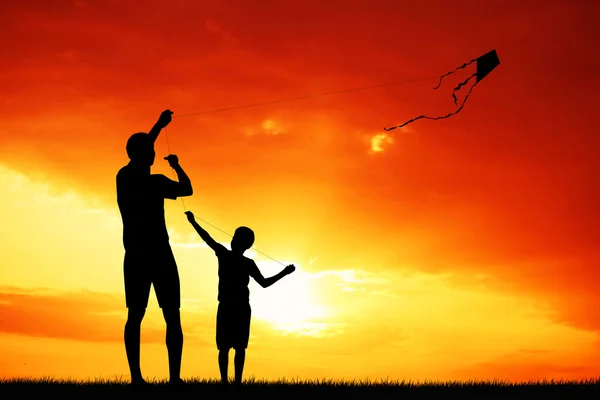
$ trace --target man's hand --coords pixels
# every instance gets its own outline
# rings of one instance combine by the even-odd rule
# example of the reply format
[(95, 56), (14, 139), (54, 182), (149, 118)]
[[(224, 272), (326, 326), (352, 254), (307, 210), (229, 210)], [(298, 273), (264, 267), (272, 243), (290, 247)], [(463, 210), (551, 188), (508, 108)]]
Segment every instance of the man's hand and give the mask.
[(284, 268), (284, 272), (287, 276), (288, 275), (294, 272), (296, 268), (294, 265), (289, 265)]
[(158, 120), (157, 124), (162, 128), (166, 127), (172, 120), (172, 116), (173, 112), (168, 109), (164, 111), (163, 111), (160, 116)]
[(175, 168), (179, 165), (177, 156), (173, 154), (171, 154), (166, 157), (163, 158), (168, 161), (170, 166), (173, 168)]
[(186, 211), (185, 213), (189, 222), (191, 223), (195, 222), (195, 218), (193, 213), (190, 211)]
[(160, 117), (156, 123), (149, 132), (149, 135), (153, 143), (155, 142), (161, 131), (164, 128), (171, 122), (172, 118), (171, 116), (173, 112), (167, 109), (161, 113)]

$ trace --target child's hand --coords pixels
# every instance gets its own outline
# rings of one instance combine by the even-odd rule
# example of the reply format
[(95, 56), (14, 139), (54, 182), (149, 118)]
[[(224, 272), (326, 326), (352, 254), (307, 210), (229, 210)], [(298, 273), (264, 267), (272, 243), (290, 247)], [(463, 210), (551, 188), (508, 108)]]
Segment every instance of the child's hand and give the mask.
[(289, 265), (285, 267), (284, 272), (288, 275), (294, 272), (296, 268), (294, 265)]
[(191, 223), (195, 222), (195, 218), (193, 213), (190, 211), (186, 211), (185, 213), (189, 222)]

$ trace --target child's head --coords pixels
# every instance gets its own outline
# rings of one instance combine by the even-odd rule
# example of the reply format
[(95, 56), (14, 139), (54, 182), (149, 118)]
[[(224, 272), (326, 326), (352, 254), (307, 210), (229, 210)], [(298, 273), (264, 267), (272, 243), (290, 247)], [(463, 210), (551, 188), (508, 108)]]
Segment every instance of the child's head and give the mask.
[(236, 229), (231, 242), (231, 247), (232, 251), (243, 253), (245, 251), (251, 248), (254, 242), (255, 238), (254, 232), (248, 227), (243, 226)]
[(133, 162), (149, 166), (153, 165), (155, 157), (154, 145), (150, 137), (147, 133), (140, 132), (132, 135), (128, 140), (126, 147), (126, 149), (128, 156)]

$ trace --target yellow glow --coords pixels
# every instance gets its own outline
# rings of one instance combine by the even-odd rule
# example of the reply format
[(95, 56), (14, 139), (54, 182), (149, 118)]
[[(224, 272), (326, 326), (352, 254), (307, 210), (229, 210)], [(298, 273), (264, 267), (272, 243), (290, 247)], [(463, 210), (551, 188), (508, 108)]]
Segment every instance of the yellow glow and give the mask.
[(282, 126), (276, 121), (272, 119), (267, 119), (262, 122), (262, 127), (265, 133), (269, 134), (276, 135), (280, 134), (282, 130)]
[[(264, 289), (256, 284), (252, 285), (251, 299), (254, 317), (269, 322), (275, 329), (303, 334), (316, 335), (320, 330), (315, 328), (315, 322), (333, 316), (328, 308), (317, 303), (315, 295), (315, 290), (310, 279), (310, 274), (305, 272), (297, 265), (297, 270), (292, 274), (285, 277), (271, 287)], [(272, 261), (262, 261), (257, 264), (265, 277), (271, 276), (279, 272), (283, 267), (279, 264)]]
[[(345, 250), (332, 248), (320, 253), (307, 242), (306, 246), (274, 247), (260, 235), (260, 249), (277, 248), (273, 253), (283, 264), (296, 263), (298, 270), (265, 290), (251, 281), (252, 326), (247, 367), (248, 374), (271, 379), (281, 377), (361, 379), (370, 376), (410, 379), (568, 378), (568, 373), (550, 369), (556, 363), (568, 366), (592, 365), (597, 339), (594, 333), (556, 322), (553, 310), (541, 299), (460, 284), (459, 275), (424, 273), (416, 266), (396, 266), (374, 258), (366, 268), (345, 268), (325, 260), (343, 256)], [(73, 190), (61, 191), (50, 185), (43, 185), (9, 169), (0, 166), (0, 185), (7, 193), (0, 197), (1, 232), (4, 242), (0, 282), (29, 291), (16, 297), (6, 288), (0, 288), (0, 310), (7, 310), (3, 320), (5, 332), (0, 348), (6, 362), (0, 364), (0, 373), (5, 376), (40, 376), (52, 374), (65, 377), (128, 375), (121, 335), (126, 313), (123, 297), (121, 227), (117, 210)], [(213, 252), (202, 243), (183, 218), (180, 204), (173, 202), (167, 207), (167, 219), (181, 278), (183, 327), (185, 336), (183, 376), (218, 376), (214, 339), (217, 301), (217, 260)], [(165, 326), (153, 292), (142, 328), (142, 366), (145, 376), (167, 376), (166, 350), (162, 346)], [(278, 273), (284, 267), (249, 250), (265, 277)], [(96, 355), (73, 371), (73, 360), (79, 352)], [(92, 324), (100, 317), (106, 324), (101, 332)], [(295, 253), (304, 265), (285, 257)], [(215, 239), (227, 243), (228, 237), (215, 233)], [(51, 297), (39, 287), (53, 288)], [(44, 323), (31, 326), (31, 318)], [(510, 366), (530, 365), (521, 369)]]
[(383, 146), (388, 145), (393, 143), (393, 138), (390, 136), (384, 133), (379, 133), (381, 134), (374, 135), (371, 139), (371, 152), (377, 153), (378, 152), (383, 152), (385, 147)]

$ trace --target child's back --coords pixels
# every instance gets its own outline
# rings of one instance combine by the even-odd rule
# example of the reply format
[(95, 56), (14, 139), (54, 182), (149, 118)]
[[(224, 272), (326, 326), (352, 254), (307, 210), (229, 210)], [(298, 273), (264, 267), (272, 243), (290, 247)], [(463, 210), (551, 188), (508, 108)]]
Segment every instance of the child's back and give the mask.
[(257, 280), (260, 273), (256, 264), (252, 259), (248, 258), (241, 254), (237, 254), (218, 244), (215, 253), (218, 258), (218, 274), (219, 278), (218, 291), (218, 301), (221, 303), (229, 303), (240, 304), (249, 303), (249, 286), (250, 276)]

